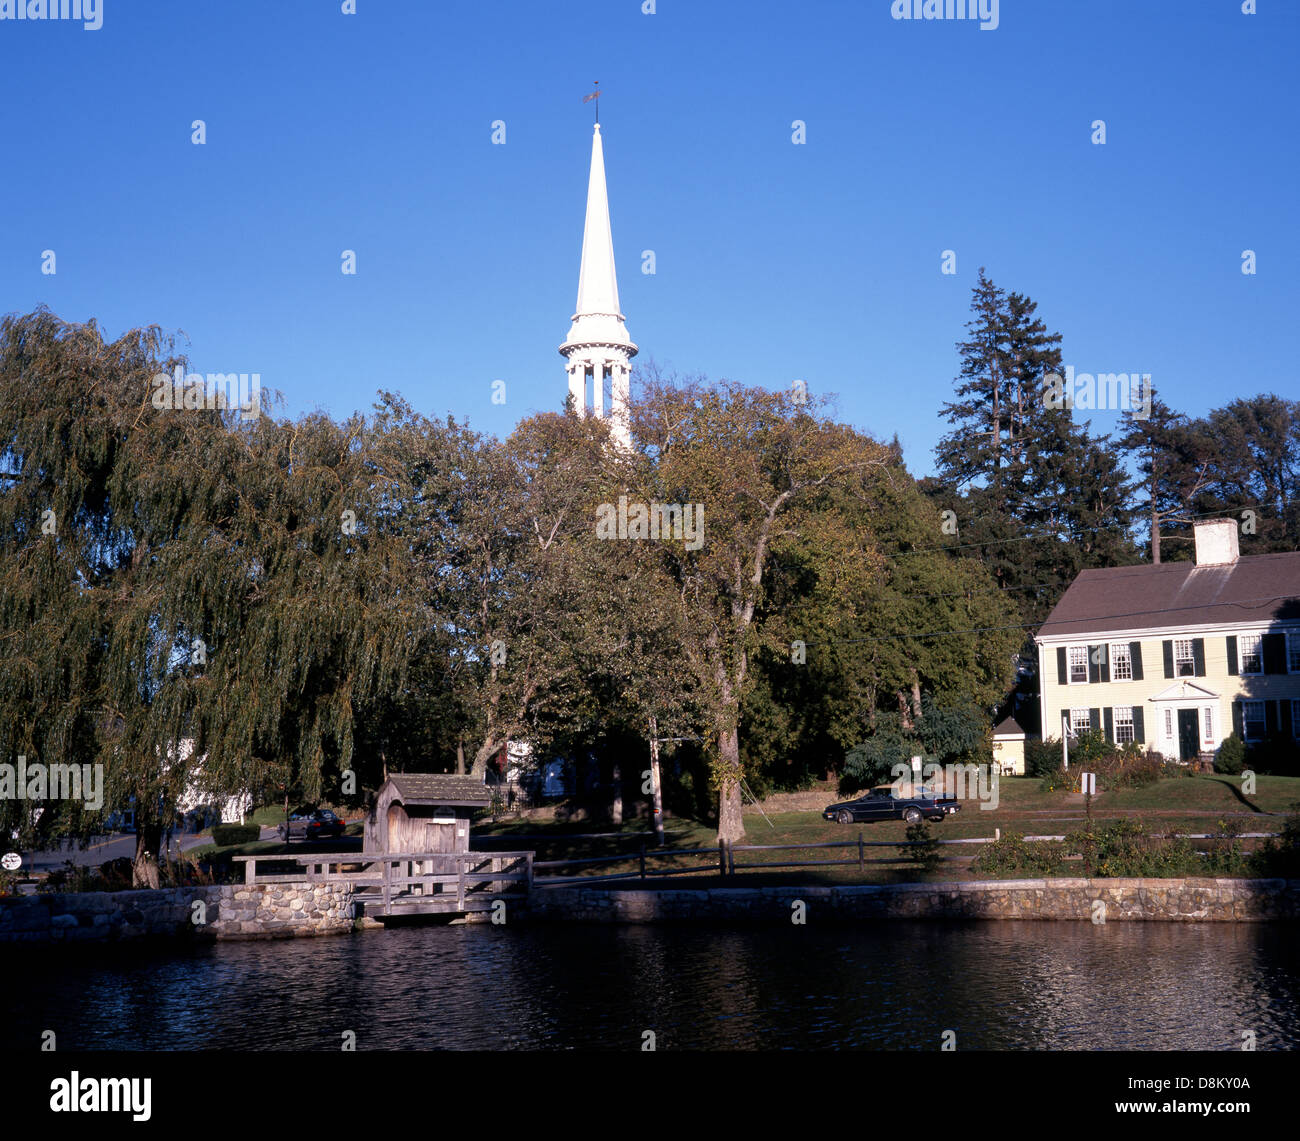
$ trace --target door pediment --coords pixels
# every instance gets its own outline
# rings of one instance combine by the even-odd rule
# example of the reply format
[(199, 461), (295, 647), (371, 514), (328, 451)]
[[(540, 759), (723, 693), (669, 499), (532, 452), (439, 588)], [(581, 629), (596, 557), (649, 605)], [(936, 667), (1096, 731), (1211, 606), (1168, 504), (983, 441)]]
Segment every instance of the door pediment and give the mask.
[(1186, 679), (1185, 678), (1148, 699), (1153, 702), (1170, 701), (1187, 701), (1218, 700), (1220, 694)]

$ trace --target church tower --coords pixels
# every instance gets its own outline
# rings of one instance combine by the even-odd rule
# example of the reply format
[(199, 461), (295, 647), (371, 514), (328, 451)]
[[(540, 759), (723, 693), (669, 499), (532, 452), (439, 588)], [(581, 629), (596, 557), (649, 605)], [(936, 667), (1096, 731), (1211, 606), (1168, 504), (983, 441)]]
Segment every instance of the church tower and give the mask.
[[(605, 417), (605, 388), (608, 381), (610, 435), (619, 447), (631, 448), (628, 408), (630, 389), (630, 360), (639, 351), (625, 330), (625, 319), (619, 307), (600, 127), (596, 122), (593, 140), (577, 303), (568, 337), (558, 350), (567, 361), (568, 388), (577, 413)], [(590, 381), (591, 399), (586, 398)]]

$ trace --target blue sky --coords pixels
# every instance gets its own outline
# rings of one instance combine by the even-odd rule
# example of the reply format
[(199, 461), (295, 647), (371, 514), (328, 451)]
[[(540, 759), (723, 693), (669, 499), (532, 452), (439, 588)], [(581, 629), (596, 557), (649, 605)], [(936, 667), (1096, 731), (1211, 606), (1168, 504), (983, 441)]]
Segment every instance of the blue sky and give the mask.
[[(369, 410), (377, 389), (393, 387), (430, 415), (453, 414), (500, 435), (527, 413), (561, 407), (567, 389), (560, 354), (576, 294), (592, 114), (580, 101), (598, 78), (622, 308), (642, 357), (676, 372), (838, 394), (841, 417), (887, 440), (897, 431), (913, 472), (929, 473), (979, 266), (1000, 286), (1029, 294), (1078, 371), (1148, 372), (1169, 404), (1194, 414), (1259, 390), (1300, 396), (1292, 357), (1300, 302), (1296, 213), (1299, 3), (1258, 0), (1259, 15), (1243, 15), (1239, 0), (1000, 0), (996, 30), (968, 21), (894, 21), (889, 0), (659, 0), (647, 16), (640, 0), (359, 0), (349, 16), (339, 0), (103, 0), (103, 25), (0, 20), (0, 106), (5, 107), (5, 177), (0, 178), (0, 312), (27, 312), (44, 302), (67, 321), (96, 318), (110, 336), (145, 323), (183, 332), (196, 370), (255, 372), (286, 395), (289, 412)], [(357, 275), (340, 273), (342, 250), (356, 250)], [(1258, 273), (1241, 274), (1242, 250), (1256, 250)], [(956, 251), (957, 274), (940, 274), (943, 250)], [(206, 121), (207, 144), (191, 144), (192, 120)], [(1091, 143), (1093, 119), (1106, 120), (1106, 145)], [(44, 249), (56, 251), (57, 275), (41, 274)], [(806, 145), (791, 143), (793, 120), (806, 123)], [(654, 250), (656, 274), (641, 273), (642, 250)], [(492, 121), (506, 122), (506, 144), (492, 144)], [(506, 380), (506, 404), (491, 403), (495, 379)], [(1113, 429), (1117, 414), (1097, 413), (1095, 427)]]

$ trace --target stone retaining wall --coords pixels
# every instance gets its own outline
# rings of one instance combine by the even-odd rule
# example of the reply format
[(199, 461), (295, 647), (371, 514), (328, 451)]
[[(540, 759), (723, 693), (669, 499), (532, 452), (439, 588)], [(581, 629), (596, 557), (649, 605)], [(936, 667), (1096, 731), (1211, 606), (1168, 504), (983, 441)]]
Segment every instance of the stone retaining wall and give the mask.
[[(575, 886), (536, 888), (528, 899), (509, 899), (510, 917), (535, 921), (637, 923), (689, 921), (789, 923), (801, 911), (804, 923), (882, 919), (1005, 919), (1214, 922), (1300, 919), (1300, 881), (1217, 879), (1115, 879), (985, 881), (898, 885), (639, 890)], [(281, 938), (342, 933), (378, 924), (354, 919), (350, 887), (288, 883), (100, 893), (60, 893), (0, 899), (0, 944), (162, 937), (227, 940)], [(488, 913), (466, 916), (468, 922), (487, 922)]]
[(539, 920), (622, 923), (717, 921), (791, 922), (800, 900), (806, 922), (875, 919), (947, 919), (1140, 920), (1197, 922), (1252, 921), (1300, 918), (1300, 881), (1212, 879), (1133, 879), (1107, 878), (960, 882), (877, 886), (732, 888), (708, 890), (626, 890), (575, 886), (535, 889), (528, 903), (528, 917)]
[(290, 937), (338, 933), (352, 930), (351, 888), (325, 885), (291, 884), (237, 885), (92, 893), (53, 893), (0, 899), (0, 944), (29, 942), (113, 940), (160, 936), (205, 939), (241, 939)]

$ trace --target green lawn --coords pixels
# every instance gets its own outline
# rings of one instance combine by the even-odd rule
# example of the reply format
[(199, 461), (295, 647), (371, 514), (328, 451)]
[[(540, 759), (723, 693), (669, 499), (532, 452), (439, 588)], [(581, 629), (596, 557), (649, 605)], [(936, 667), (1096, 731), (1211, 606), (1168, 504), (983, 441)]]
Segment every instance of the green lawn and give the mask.
[[(825, 820), (815, 811), (745, 815), (747, 845), (787, 845), (852, 841), (855, 847), (838, 850), (784, 850), (737, 853), (738, 864), (853, 858), (852, 866), (738, 871), (736, 879), (721, 879), (713, 870), (717, 856), (649, 855), (646, 869), (709, 867), (710, 871), (683, 877), (647, 877), (646, 885), (699, 887), (799, 883), (880, 883), (969, 878), (968, 863), (981, 849), (976, 845), (943, 846), (941, 854), (959, 859), (928, 876), (893, 848), (865, 848), (865, 859), (889, 859), (891, 863), (857, 867), (856, 841), (902, 841), (908, 826), (899, 820), (866, 825), (842, 825)], [(1246, 832), (1277, 832), (1291, 803), (1300, 802), (1300, 778), (1259, 776), (1254, 795), (1242, 797), (1239, 778), (1205, 774), (1163, 780), (1150, 787), (1102, 794), (1093, 803), (1094, 821), (1134, 816), (1161, 830), (1197, 833), (1213, 831), (1219, 817), (1229, 817)], [(640, 819), (618, 826), (598, 821), (564, 821), (511, 818), (474, 825), (472, 848), (487, 851), (533, 850), (537, 862), (623, 855), (619, 863), (541, 869), (543, 876), (593, 876), (639, 870), (638, 850), (658, 851), (647, 821)], [(1061, 791), (1043, 791), (1037, 778), (1000, 778), (998, 808), (984, 811), (978, 800), (963, 801), (961, 812), (930, 828), (938, 839), (992, 838), (995, 829), (1036, 835), (1069, 833), (1083, 827), (1086, 812), (1081, 799)], [(671, 818), (666, 823), (667, 850), (715, 847), (715, 828), (695, 820)], [(192, 851), (194, 857), (306, 852), (306, 846), (271, 840), (220, 848), (210, 844)], [(282, 809), (259, 809), (249, 820), (274, 825), (283, 819)], [(361, 835), (360, 821), (349, 825), (348, 836)], [(827, 804), (841, 799), (828, 789)], [(641, 881), (615, 881), (632, 887)]]

